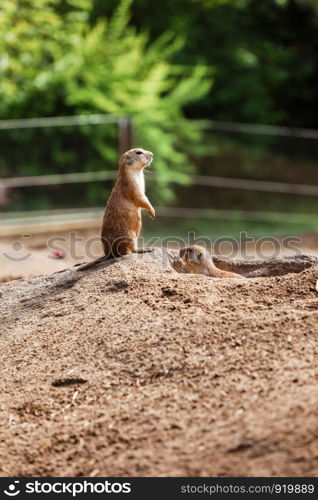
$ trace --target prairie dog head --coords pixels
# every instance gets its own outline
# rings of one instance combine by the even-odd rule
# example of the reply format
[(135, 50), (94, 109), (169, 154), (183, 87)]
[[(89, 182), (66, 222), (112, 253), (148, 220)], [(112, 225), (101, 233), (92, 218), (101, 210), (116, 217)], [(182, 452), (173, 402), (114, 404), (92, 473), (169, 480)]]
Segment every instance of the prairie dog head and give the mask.
[(206, 274), (208, 262), (210, 258), (210, 256), (208, 252), (205, 248), (198, 245), (194, 245), (180, 249), (179, 256), (183, 260), (185, 265), (189, 272), (194, 273)]
[(187, 262), (188, 261), (193, 261), (198, 264), (205, 260), (209, 259), (209, 255), (206, 249), (198, 245), (194, 245), (180, 249), (180, 257)]
[(141, 148), (136, 148), (127, 151), (121, 156), (119, 164), (120, 168), (126, 171), (133, 171), (138, 172), (143, 170), (146, 166), (150, 166), (153, 158), (153, 153), (149, 151), (145, 150)]

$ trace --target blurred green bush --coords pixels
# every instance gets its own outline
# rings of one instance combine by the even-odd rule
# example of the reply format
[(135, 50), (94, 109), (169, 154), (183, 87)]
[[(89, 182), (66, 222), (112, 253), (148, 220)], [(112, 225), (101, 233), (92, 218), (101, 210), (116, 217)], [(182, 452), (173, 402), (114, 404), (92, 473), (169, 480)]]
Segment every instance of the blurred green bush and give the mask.
[[(213, 89), (203, 99), (187, 108), (188, 116), (217, 120), (273, 124), (318, 128), (318, 120), (316, 111), (318, 104), (317, 82), (318, 78), (318, 0), (312, 0), (144, 0), (133, 0), (131, 24), (142, 30), (147, 26), (151, 39), (155, 39), (164, 29), (173, 30), (177, 36), (187, 33), (186, 43), (175, 59), (183, 64), (192, 65), (201, 59), (213, 69)], [(112, 11), (118, 0), (94, 0), (93, 18), (96, 19)]]

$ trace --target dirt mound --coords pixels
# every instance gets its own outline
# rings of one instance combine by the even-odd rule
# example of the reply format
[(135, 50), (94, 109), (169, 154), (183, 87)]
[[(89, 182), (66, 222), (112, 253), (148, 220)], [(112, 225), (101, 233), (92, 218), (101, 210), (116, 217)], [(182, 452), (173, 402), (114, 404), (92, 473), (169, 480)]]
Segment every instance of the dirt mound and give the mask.
[[(317, 410), (318, 393), (316, 361), (318, 352), (318, 296), (315, 286), (318, 275), (317, 259), (302, 256), (293, 267), (293, 261), (261, 263), (263, 275), (270, 272), (282, 276), (233, 279), (214, 279), (199, 275), (179, 274), (171, 268), (176, 254), (157, 251), (152, 254), (124, 258), (81, 273), (71, 269), (48, 276), (5, 283), (0, 286), (1, 303), (0, 364), (0, 474), (12, 476), (118, 476), (267, 475), (316, 476), (318, 471), (318, 433)], [(256, 269), (235, 262), (246, 275), (254, 276)], [(232, 266), (228, 262), (218, 261), (219, 266)], [(293, 269), (299, 273), (283, 274)]]

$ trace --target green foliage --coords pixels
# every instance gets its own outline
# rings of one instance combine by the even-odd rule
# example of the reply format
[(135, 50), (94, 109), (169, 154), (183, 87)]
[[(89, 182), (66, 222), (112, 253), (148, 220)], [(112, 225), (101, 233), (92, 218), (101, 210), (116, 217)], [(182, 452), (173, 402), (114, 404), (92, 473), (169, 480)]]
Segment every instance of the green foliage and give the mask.
[[(0, 66), (2, 70), (0, 81), (0, 117), (5, 118), (98, 113), (132, 116), (135, 127), (135, 144), (154, 151), (156, 172), (162, 175), (160, 195), (163, 200), (172, 196), (164, 175), (169, 170), (184, 173), (190, 172), (193, 168), (189, 160), (189, 152), (201, 139), (200, 125), (185, 118), (184, 107), (197, 101), (207, 94), (211, 85), (211, 79), (206, 65), (200, 63), (190, 66), (172, 64), (172, 60), (184, 47), (184, 40), (167, 31), (151, 43), (147, 34), (129, 26), (131, 0), (121, 0), (113, 14), (108, 18), (101, 18), (90, 25), (92, 1), (86, 0), (3, 0), (0, 18)], [(117, 156), (114, 131), (110, 126), (81, 128), (82, 133), (95, 153), (95, 159), (86, 156), (82, 146), (74, 147), (73, 131), (66, 129), (63, 136), (50, 129), (43, 133), (48, 136), (43, 142), (35, 141), (28, 148), (33, 151), (26, 161), (25, 148), (15, 152), (15, 171), (21, 173), (36, 173), (43, 170), (44, 155), (47, 169), (60, 171), (105, 169), (104, 163), (113, 168)], [(18, 133), (9, 137), (8, 149), (25, 142), (25, 133)], [(96, 185), (89, 195), (93, 200)], [(7, 168), (2, 159), (1, 169)]]
[[(289, 125), (290, 126), (318, 127), (317, 115), (318, 97), (316, 90), (316, 84), (318, 77), (318, 4), (317, 0), (173, 0), (162, 0), (158, 3), (151, 0), (134, 0), (132, 7), (132, 24), (142, 31), (146, 25), (153, 39), (161, 33), (163, 27), (181, 36), (185, 33), (192, 33), (187, 38), (183, 49), (176, 56), (176, 60), (182, 64), (193, 65), (200, 59), (213, 68), (214, 88), (201, 100), (187, 107), (187, 112), (190, 116), (217, 120)], [(114, 1), (95, 0), (93, 18), (97, 18), (113, 7)]]

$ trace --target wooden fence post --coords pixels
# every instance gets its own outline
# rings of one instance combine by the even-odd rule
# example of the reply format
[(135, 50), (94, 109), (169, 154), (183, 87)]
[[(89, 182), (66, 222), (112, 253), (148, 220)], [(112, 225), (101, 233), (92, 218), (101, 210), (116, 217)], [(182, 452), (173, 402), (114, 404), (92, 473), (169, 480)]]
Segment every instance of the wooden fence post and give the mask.
[(120, 156), (126, 151), (132, 148), (132, 121), (130, 117), (124, 117), (120, 118), (118, 123), (119, 131), (119, 154)]

